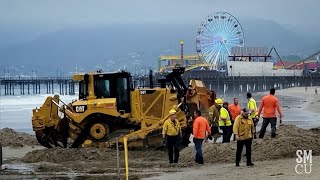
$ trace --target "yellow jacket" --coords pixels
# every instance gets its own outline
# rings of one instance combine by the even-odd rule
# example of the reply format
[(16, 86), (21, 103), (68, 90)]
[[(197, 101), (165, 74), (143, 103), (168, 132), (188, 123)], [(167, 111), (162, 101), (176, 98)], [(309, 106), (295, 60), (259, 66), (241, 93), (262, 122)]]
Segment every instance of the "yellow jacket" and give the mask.
[[(219, 124), (220, 128), (222, 126), (231, 126), (232, 124), (230, 117), (230, 115), (226, 108), (222, 107), (221, 106), (220, 113)], [(224, 122), (222, 119), (222, 118), (226, 119)]]
[(171, 121), (170, 117), (169, 119), (167, 119), (163, 125), (163, 127), (162, 134), (164, 138), (166, 135), (171, 136), (175, 136), (179, 135), (180, 132), (180, 136), (182, 135), (181, 130), (180, 124), (178, 120), (175, 119), (175, 122)]
[(254, 128), (254, 124), (251, 117), (245, 118), (241, 115), (239, 115), (235, 120), (233, 128), (233, 133), (239, 136), (240, 139), (238, 140), (243, 140), (250, 139), (254, 136), (251, 135), (255, 132)]
[(216, 122), (218, 122), (220, 114), (218, 109), (215, 104), (211, 106), (209, 110), (209, 124), (212, 125)]
[(247, 108), (252, 111), (251, 114), (251, 118), (256, 118), (258, 114), (258, 112), (256, 102), (253, 98), (250, 98), (247, 105)]

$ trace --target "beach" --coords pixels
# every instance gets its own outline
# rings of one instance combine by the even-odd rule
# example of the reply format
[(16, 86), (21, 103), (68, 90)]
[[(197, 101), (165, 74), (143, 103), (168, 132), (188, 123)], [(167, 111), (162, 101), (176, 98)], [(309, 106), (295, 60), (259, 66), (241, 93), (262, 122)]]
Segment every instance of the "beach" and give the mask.
[[(234, 159), (235, 157), (235, 142), (224, 144), (220, 144), (205, 143), (203, 148), (205, 160), (205, 165), (201, 166), (194, 163), (194, 147), (192, 146), (183, 149), (180, 153), (180, 162), (175, 166), (170, 166), (167, 161), (167, 152), (153, 149), (138, 150), (129, 150), (129, 167), (130, 179), (185, 179), (189, 180), (198, 179), (227, 179), (238, 178), (261, 179), (265, 178), (270, 179), (320, 179), (320, 148), (319, 129), (308, 129), (320, 127), (320, 114), (318, 110), (320, 106), (320, 95), (314, 95), (314, 89), (309, 87), (306, 93), (304, 88), (297, 88), (285, 89), (276, 91), (276, 94), (282, 107), (284, 117), (283, 121), (284, 125), (278, 126), (278, 135), (276, 139), (271, 139), (268, 131), (264, 140), (254, 140), (252, 158), (255, 166), (250, 168), (246, 167), (244, 157), (240, 167), (235, 167)], [(48, 149), (39, 146), (33, 135), (23, 133), (8, 129), (1, 129), (1, 141), (4, 146), (3, 151), (4, 164), (1, 173), (0, 179), (36, 178), (53, 179), (57, 178), (62, 179), (115, 179), (117, 176), (115, 149), (109, 149), (86, 148), (78, 149), (64, 149), (60, 148)], [(295, 172), (296, 160), (296, 150), (313, 150), (312, 165), (313, 168), (311, 174), (302, 174), (300, 175)], [(123, 151), (120, 151), (120, 168), (122, 180), (124, 178), (124, 164)], [(267, 92), (253, 94), (258, 103), (263, 95), (268, 94)]]

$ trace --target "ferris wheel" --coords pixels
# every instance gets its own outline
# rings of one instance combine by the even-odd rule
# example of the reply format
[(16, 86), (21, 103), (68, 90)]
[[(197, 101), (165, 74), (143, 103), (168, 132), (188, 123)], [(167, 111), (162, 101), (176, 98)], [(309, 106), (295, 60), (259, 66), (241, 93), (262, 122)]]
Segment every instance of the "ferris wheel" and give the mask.
[(206, 63), (216, 68), (225, 65), (229, 58), (229, 55), (231, 55), (231, 49), (234, 47), (244, 47), (244, 34), (241, 26), (239, 22), (235, 17), (230, 14), (226, 12), (216, 12), (216, 13), (208, 15), (201, 23), (198, 29), (196, 39), (196, 50), (200, 58), (205, 59)]

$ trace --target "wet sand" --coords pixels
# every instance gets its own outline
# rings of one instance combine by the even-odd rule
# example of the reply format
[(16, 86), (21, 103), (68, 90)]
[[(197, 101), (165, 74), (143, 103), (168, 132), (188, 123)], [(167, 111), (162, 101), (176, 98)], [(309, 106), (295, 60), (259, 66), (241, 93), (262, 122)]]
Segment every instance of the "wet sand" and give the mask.
[(198, 180), (219, 179), (223, 180), (232, 179), (239, 179), (243, 178), (250, 179), (271, 179), (294, 180), (306, 179), (311, 180), (320, 180), (320, 156), (314, 156), (312, 160), (312, 172), (309, 174), (304, 174), (306, 173), (300, 175), (295, 172), (295, 167), (297, 164), (295, 158), (287, 159), (283, 160), (265, 161), (255, 162), (255, 167), (248, 167), (244, 164), (240, 164), (240, 167), (235, 167), (235, 164), (229, 164), (209, 165), (199, 166), (195, 168), (187, 168), (182, 171), (184, 172), (178, 172), (170, 174), (164, 174), (160, 176), (156, 177), (148, 178), (144, 178), (147, 180)]

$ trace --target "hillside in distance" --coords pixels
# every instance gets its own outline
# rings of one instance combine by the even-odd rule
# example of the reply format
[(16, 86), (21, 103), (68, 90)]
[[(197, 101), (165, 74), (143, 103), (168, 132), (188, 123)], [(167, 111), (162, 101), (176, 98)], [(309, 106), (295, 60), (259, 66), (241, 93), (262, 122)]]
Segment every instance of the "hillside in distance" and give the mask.
[[(185, 40), (185, 54), (195, 54), (195, 36), (198, 25), (160, 24), (142, 24), (140, 25), (118, 25), (99, 27), (65, 29), (43, 35), (24, 43), (19, 43), (0, 49), (0, 59), (2, 68), (11, 68), (14, 66), (24, 67), (13, 70), (29, 72), (34, 69), (37, 69), (38, 73), (54, 75), (57, 70), (65, 74), (71, 71), (75, 71), (76, 66), (84, 71), (95, 70), (101, 68), (105, 70), (115, 70), (125, 67), (132, 70), (134, 65), (133, 60), (137, 60), (137, 57), (132, 58), (132, 54), (137, 53), (140, 55), (138, 59), (140, 63), (135, 66), (156, 67), (156, 61), (159, 56), (165, 54), (180, 54), (179, 40)], [(319, 47), (316, 41), (312, 38), (299, 34), (272, 21), (268, 21), (253, 19), (248, 19), (241, 22), (245, 35), (246, 46), (257, 46), (261, 47), (266, 46), (270, 48), (274, 45), (282, 56), (287, 56), (293, 53), (304, 56), (313, 52)]]

